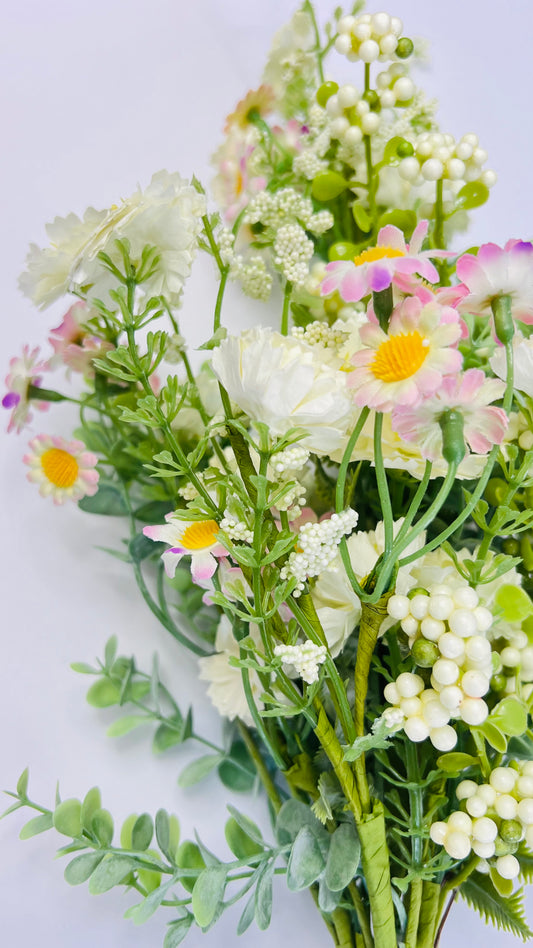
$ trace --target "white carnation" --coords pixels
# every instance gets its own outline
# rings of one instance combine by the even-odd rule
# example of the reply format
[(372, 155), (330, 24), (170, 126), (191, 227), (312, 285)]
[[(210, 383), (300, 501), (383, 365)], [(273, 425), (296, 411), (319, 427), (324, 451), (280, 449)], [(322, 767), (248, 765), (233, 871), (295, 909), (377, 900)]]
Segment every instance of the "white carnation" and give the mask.
[[(253, 726), (253, 719), (247, 701), (242, 681), (241, 670), (229, 663), (230, 657), (238, 658), (240, 653), (238, 643), (234, 636), (230, 621), (226, 616), (222, 616), (218, 626), (215, 643), (216, 654), (198, 660), (200, 670), (199, 679), (209, 682), (207, 693), (214, 706), (221, 715), (232, 720), (238, 717), (246, 724)], [(262, 710), (265, 706), (259, 696), (264, 692), (257, 671), (251, 670), (249, 674), (250, 686), (258, 709)], [(252, 625), (250, 629), (250, 636), (259, 644), (260, 638), (257, 627)]]

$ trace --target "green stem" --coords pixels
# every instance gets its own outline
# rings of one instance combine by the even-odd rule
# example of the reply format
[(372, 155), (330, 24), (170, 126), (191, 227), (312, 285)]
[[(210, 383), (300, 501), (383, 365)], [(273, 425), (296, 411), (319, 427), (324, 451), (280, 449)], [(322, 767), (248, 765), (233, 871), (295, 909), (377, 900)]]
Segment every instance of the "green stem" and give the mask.
[[(355, 445), (362, 431), (370, 412), (369, 408), (363, 407), (357, 423), (352, 433), (345, 449), (338, 473), (335, 498), (335, 509), (338, 514), (345, 509), (345, 489), (347, 473)], [(339, 550), (347, 576), (354, 591), (360, 598), (364, 597), (364, 592), (355, 575), (351, 563), (346, 537), (341, 538)]]
[(434, 948), (435, 931), (440, 913), (439, 910), (440, 886), (436, 883), (428, 881), (424, 881), (422, 889), (422, 899), (420, 909), (418, 929), (418, 936), (416, 944), (417, 948)]
[(287, 336), (289, 329), (289, 319), (290, 303), (292, 291), (292, 285), (290, 281), (286, 281), (285, 286), (284, 293), (283, 306), (280, 331), (282, 335)]
[[(363, 948), (374, 948), (374, 943), (368, 913), (357, 887), (356, 883), (352, 881), (348, 887), (350, 894), (361, 930), (361, 936)], [(356, 948), (357, 948), (357, 937), (356, 939)]]
[(323, 55), (321, 45), (320, 34), (314, 8), (310, 0), (306, 0), (302, 8), (309, 14), (312, 24), (313, 30), (315, 37), (315, 50), (320, 83), (324, 83), (325, 80), (322, 61)]
[(390, 876), (389, 853), (385, 826), (384, 809), (381, 801), (375, 801), (373, 811), (362, 818), (357, 827), (362, 849), (362, 865), (369, 898), (374, 938), (375, 948), (393, 948), (397, 945), (394, 908)]
[(242, 739), (254, 763), (255, 767), (276, 814), (282, 806), (282, 800), (263, 759), (263, 758), (250, 730), (241, 720), (237, 719), (237, 726)]
[(405, 948), (417, 948), (417, 942), (418, 928), (422, 898), (422, 894), (423, 884), (421, 879), (416, 879), (411, 882), (410, 888), (408, 916), (405, 938)]
[(378, 490), (384, 525), (384, 557), (388, 557), (391, 551), (393, 540), (393, 528), (394, 520), (387, 478), (385, 471), (382, 446), (383, 413), (377, 412), (375, 416), (374, 429), (374, 450), (376, 477)]
[(354, 948), (354, 943), (350, 915), (345, 909), (338, 908), (333, 911), (331, 916), (335, 931), (338, 948)]
[(412, 848), (413, 865), (416, 870), (421, 867), (423, 842), (421, 834), (423, 825), (423, 792), (419, 785), (421, 780), (417, 746), (408, 739), (405, 743), (406, 754), (407, 774), (409, 785), (409, 795), (411, 816)]
[(345, 761), (343, 751), (335, 732), (318, 697), (314, 702), (318, 715), (317, 723), (314, 729), (315, 734), (329, 759), (333, 767), (349, 806), (358, 824), (362, 817), (362, 810), (359, 795), (354, 776), (349, 764)]

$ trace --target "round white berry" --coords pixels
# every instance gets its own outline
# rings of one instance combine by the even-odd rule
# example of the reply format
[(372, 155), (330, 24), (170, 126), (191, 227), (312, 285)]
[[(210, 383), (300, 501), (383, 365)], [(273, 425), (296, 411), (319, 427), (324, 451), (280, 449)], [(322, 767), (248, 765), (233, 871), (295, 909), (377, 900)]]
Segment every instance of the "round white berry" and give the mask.
[(414, 93), (414, 89), (415, 89), (413, 81), (408, 77), (405, 76), (400, 78), (395, 82), (393, 87), (398, 101), (405, 102), (411, 99)]
[(373, 33), (381, 37), (391, 29), (391, 17), (386, 13), (380, 12), (372, 15), (372, 25)]
[(423, 705), (419, 697), (410, 697), (408, 698), (402, 698), (400, 702), (400, 708), (406, 717), (410, 717), (422, 714)]
[(459, 180), (463, 178), (465, 171), (465, 163), (458, 158), (452, 158), (447, 161), (446, 168), (447, 174), (450, 179), (455, 180)]
[(446, 851), (452, 858), (460, 860), (467, 858), (471, 851), (471, 842), (470, 838), (466, 833), (458, 831), (452, 831), (447, 834), (444, 844), (444, 847)]
[(448, 820), (448, 825), (450, 830), (454, 830), (461, 831), (471, 836), (472, 826), (472, 820), (467, 814), (460, 810), (458, 811), (454, 811), (450, 816)]
[(491, 858), (495, 852), (495, 842), (484, 842), (474, 839), (472, 843), (472, 848), (475, 854), (480, 857), (487, 859)]
[(379, 44), (380, 50), (382, 55), (386, 56), (390, 56), (396, 50), (397, 44), (397, 37), (392, 33), (387, 33), (379, 39)]
[(416, 619), (421, 620), (425, 618), (428, 613), (429, 601), (429, 597), (422, 594), (416, 594), (410, 601), (410, 612)]
[(407, 617), (401, 620), (401, 628), (409, 637), (415, 635), (418, 631), (419, 623), (415, 618), (409, 615)]
[(459, 669), (456, 663), (449, 659), (442, 658), (437, 660), (433, 666), (432, 681), (433, 679), (439, 685), (444, 687), (445, 686), (453, 685), (457, 680), (459, 676)]
[(398, 166), (398, 171), (401, 178), (412, 183), (417, 179), (420, 173), (420, 166), (418, 160), (413, 156), (402, 159)]
[(455, 590), (454, 589), (453, 597), (456, 604), (458, 606), (471, 610), (475, 609), (479, 603), (479, 596), (473, 588), (469, 586), (462, 586)]
[(490, 776), (490, 785), (499, 793), (508, 793), (513, 790), (518, 776), (517, 772), (511, 768), (503, 767), (497, 767), (492, 772)]
[(458, 608), (449, 616), (448, 623), (451, 631), (460, 636), (465, 638), (477, 634), (478, 630), (476, 620), (472, 612), (464, 608)]
[(441, 821), (437, 821), (431, 825), (430, 830), (430, 836), (433, 842), (437, 845), (443, 845), (445, 840), (448, 833), (448, 827), (446, 822)]
[(489, 689), (490, 685), (489, 679), (485, 675), (480, 672), (475, 670), (471, 670), (464, 673), (461, 680), (461, 686), (464, 692), (468, 697), (479, 698), (486, 694)]
[(485, 801), (477, 794), (466, 800), (466, 808), (469, 815), (474, 818), (480, 818), (484, 817), (487, 811), (488, 807)]
[(442, 162), (438, 159), (434, 158), (428, 158), (423, 164), (421, 168), (422, 176), (428, 181), (436, 181), (443, 177), (444, 169)]
[(472, 831), (473, 838), (481, 842), (494, 842), (498, 834), (498, 827), (494, 820), (486, 817), (473, 820)]
[(474, 610), (474, 615), (476, 622), (478, 631), (485, 634), (490, 628), (493, 621), (493, 615), (487, 607), (479, 605)]
[(337, 139), (341, 139), (348, 129), (349, 129), (350, 125), (347, 118), (341, 116), (336, 118), (331, 122), (330, 129), (331, 134), (333, 138)]
[(454, 685), (444, 687), (439, 693), (439, 699), (442, 704), (453, 713), (457, 712), (464, 697), (462, 690), (458, 687)]
[(379, 127), (380, 123), (379, 115), (375, 112), (370, 112), (367, 114), (362, 116), (361, 121), (361, 127), (364, 133), (368, 135), (371, 135), (375, 133)]
[(397, 677), (396, 686), (401, 697), (406, 698), (414, 697), (424, 690), (424, 681), (419, 675), (408, 672), (404, 672)]
[(421, 717), (412, 717), (405, 721), (404, 726), (404, 730), (409, 739), (414, 742), (420, 742), (429, 737), (430, 731), (429, 727)]
[(440, 727), (432, 728), (430, 732), (430, 738), (431, 742), (436, 749), (442, 752), (450, 751), (457, 744), (457, 735), (454, 729), (449, 725), (445, 725)]
[(428, 612), (431, 617), (438, 620), (447, 620), (454, 609), (454, 604), (453, 599), (449, 596), (440, 594), (436, 595), (432, 594), (429, 599)]
[(529, 825), (533, 824), (533, 798), (525, 798), (518, 803), (517, 808), (518, 815), (520, 819), (525, 825)]
[(533, 777), (529, 776), (520, 776), (517, 781), (516, 786), (516, 791), (521, 798), (528, 797), (533, 797)]
[(473, 698), (467, 697), (461, 702), (460, 709), (460, 715), (463, 721), (467, 724), (474, 726), (482, 724), (486, 719), (488, 715), (488, 706), (482, 698)]
[[(382, 108), (393, 108), (396, 102), (396, 97), (394, 91), (388, 89), (384, 89), (380, 94), (380, 101)], [(380, 43), (380, 48), (382, 48), (383, 43)], [(381, 52), (384, 52), (383, 48)]]
[(387, 613), (393, 618), (397, 620), (401, 620), (407, 617), (410, 612), (410, 601), (407, 596), (396, 595), (391, 596), (387, 605)]
[(358, 55), (361, 60), (366, 63), (371, 63), (377, 60), (380, 54), (380, 48), (377, 42), (372, 39), (365, 39), (361, 44), (358, 51)]
[(345, 84), (337, 91), (337, 99), (342, 109), (346, 109), (356, 104), (360, 98), (360, 93), (355, 87), (349, 84)]
[(465, 653), (465, 640), (450, 632), (446, 632), (438, 639), (438, 647), (443, 657), (451, 660), (462, 659)]
[(456, 796), (458, 800), (465, 800), (475, 795), (478, 790), (478, 785), (473, 781), (469, 779), (465, 779), (459, 783), (456, 789)]
[(484, 800), (488, 807), (492, 807), (496, 799), (496, 792), (493, 787), (489, 784), (484, 784), (479, 787), (477, 792), (479, 797)]
[(494, 808), (497, 814), (501, 819), (512, 820), (517, 816), (519, 805), (514, 797), (509, 794), (499, 794), (494, 803)]
[[(421, 713), (424, 720), (429, 726), (431, 728), (441, 728), (448, 723), (450, 716), (449, 711), (441, 704), (440, 700), (437, 699), (424, 703), (423, 709)], [(431, 738), (433, 743), (433, 732)]]
[(521, 659), (520, 652), (514, 647), (509, 646), (504, 648), (500, 654), (500, 658), (504, 666), (509, 668), (518, 667), (520, 664)]
[(480, 177), (481, 182), (489, 189), (494, 186), (497, 180), (497, 175), (493, 170), (489, 170), (484, 171)]
[(496, 862), (496, 868), (498, 873), (502, 878), (512, 880), (518, 877), (520, 873), (520, 865), (516, 857), (511, 854), (499, 857)]
[(438, 641), (440, 637), (445, 631), (446, 627), (444, 622), (428, 616), (421, 621), (421, 632), (425, 638), (431, 641)]
[(395, 683), (391, 682), (386, 685), (384, 689), (384, 696), (387, 701), (392, 704), (399, 704), (401, 697), (400, 693)]
[(479, 635), (474, 635), (466, 641), (465, 646), (466, 657), (471, 660), (477, 663), (484, 662), (489, 662), (491, 657), (491, 647), (488, 640)]

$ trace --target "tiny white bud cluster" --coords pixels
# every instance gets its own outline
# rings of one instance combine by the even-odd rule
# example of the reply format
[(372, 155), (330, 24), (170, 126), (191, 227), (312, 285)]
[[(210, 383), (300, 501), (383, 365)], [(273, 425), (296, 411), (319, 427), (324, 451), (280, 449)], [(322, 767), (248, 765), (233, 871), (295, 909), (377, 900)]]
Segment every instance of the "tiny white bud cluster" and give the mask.
[(427, 590), (411, 592), (410, 596), (393, 595), (388, 602), (388, 614), (400, 622), (403, 630), (408, 636), (411, 649), (419, 640), (434, 643), (439, 651), (432, 663), (431, 685), (450, 718), (459, 718), (469, 725), (479, 725), (487, 718), (488, 708), (483, 696), (489, 691), (493, 670), (491, 645), (486, 636), (493, 622), (493, 616), (489, 609), (481, 605), (476, 591), (465, 584), (434, 584)]
[(294, 520), (301, 516), (302, 508), (306, 502), (306, 489), (299, 481), (294, 480), (290, 487), (287, 488), (281, 497), (276, 500), (276, 508), (280, 511), (287, 511), (290, 520)]
[(165, 361), (171, 364), (178, 364), (181, 362), (183, 353), (186, 349), (186, 340), (180, 333), (175, 333), (168, 336), (166, 341), (165, 356), (164, 355)]
[(309, 345), (318, 345), (325, 349), (328, 348), (337, 349), (346, 342), (348, 333), (341, 329), (331, 327), (323, 321), (319, 320), (315, 320), (304, 327), (292, 327), (292, 334), (293, 336), (305, 342)]
[(293, 188), (285, 188), (275, 192), (261, 191), (249, 202), (244, 218), (244, 222), (250, 224), (260, 223), (265, 227), (270, 227), (276, 230), (285, 225), (299, 223), (302, 228), (318, 235), (323, 233), (333, 225), (333, 216), (329, 211), (323, 210), (315, 213), (310, 199), (303, 196)]
[(403, 28), (402, 21), (396, 17), (392, 17), (385, 13), (381, 12), (373, 14), (363, 14), (359, 16), (343, 16), (338, 23), (338, 36), (335, 42), (335, 49), (351, 61), (359, 60), (369, 64), (377, 60), (384, 61), (389, 60), (394, 54)]
[(273, 472), (277, 474), (292, 473), (302, 469), (309, 459), (310, 453), (307, 449), (297, 443), (286, 448), (272, 457), (270, 463)]
[(443, 846), (452, 858), (465, 859), (471, 850), (485, 861), (495, 857), (494, 865), (501, 878), (512, 880), (520, 874), (520, 864), (513, 854), (524, 839), (530, 849), (533, 843), (533, 761), (523, 761), (507, 767), (498, 767), (493, 770), (488, 783), (478, 784), (469, 778), (460, 782), (456, 791), (457, 799), (465, 804), (467, 812), (459, 811), (452, 813), (447, 822), (435, 822), (430, 829), (431, 839), (437, 844)]
[(318, 646), (309, 640), (307, 640), (302, 644), (292, 646), (286, 645), (279, 645), (274, 648), (274, 653), (276, 657), (281, 658), (282, 662), (293, 667), (297, 675), (310, 685), (318, 680), (320, 665), (326, 660), (327, 654), (327, 650), (325, 646)]
[(493, 186), (496, 180), (496, 174), (490, 170), (481, 171), (487, 159), (487, 152), (479, 146), (478, 136), (473, 133), (466, 133), (457, 143), (452, 135), (433, 131), (420, 134), (414, 144), (414, 155), (402, 159), (398, 166), (398, 172), (403, 179), (415, 185), (421, 184), (425, 181), (447, 180), (455, 183), (455, 190), (459, 190), (467, 182), (479, 181), (489, 188)]
[[(449, 751), (455, 746), (457, 739), (456, 731), (449, 724), (450, 712), (440, 701), (438, 693), (432, 689), (426, 689), (422, 677), (414, 673), (404, 672), (393, 682), (387, 684), (384, 690), (385, 699), (395, 708), (389, 710), (399, 711), (403, 718), (401, 726), (409, 739), (414, 742), (419, 742), (429, 738), (434, 746), (441, 751)], [(399, 719), (397, 714), (394, 719)]]
[(218, 247), (221, 258), (224, 264), (232, 264), (235, 258), (234, 248), (235, 236), (229, 228), (222, 228), (218, 235)]
[(227, 534), (230, 539), (249, 543), (253, 543), (253, 532), (245, 522), (237, 520), (229, 514), (227, 514), (220, 522), (220, 528)]
[(282, 225), (277, 231), (273, 247), (275, 255), (274, 263), (282, 272), (286, 279), (296, 286), (304, 286), (309, 270), (309, 263), (314, 253), (314, 243), (307, 236), (303, 228), (295, 223)]
[(317, 154), (316, 150), (309, 148), (305, 148), (302, 152), (293, 159), (293, 169), (294, 173), (308, 180), (312, 180), (319, 173), (328, 169), (328, 162)]
[(230, 274), (231, 278), (240, 282), (244, 293), (254, 299), (257, 299), (265, 302), (269, 299), (272, 287), (272, 275), (268, 270), (264, 258), (258, 255), (251, 256), (247, 258), (237, 255), (231, 268)]
[[(498, 639), (494, 646), (499, 662), (496, 672), (502, 674), (505, 679), (504, 694), (513, 694), (520, 691), (523, 698), (528, 700), (533, 691), (533, 647), (529, 643), (528, 635), (522, 630), (513, 629), (512, 634), (505, 640)], [(511, 631), (507, 627), (506, 632)]]
[(337, 548), (343, 536), (350, 534), (358, 522), (358, 514), (353, 510), (349, 508), (339, 514), (332, 514), (331, 518), (317, 523), (306, 523), (300, 529), (297, 540), (297, 551), (291, 553), (287, 562), (280, 572), (281, 579), (295, 578), (297, 582), (293, 595), (297, 598), (304, 589), (305, 581), (309, 577), (317, 576), (331, 565), (337, 554)]

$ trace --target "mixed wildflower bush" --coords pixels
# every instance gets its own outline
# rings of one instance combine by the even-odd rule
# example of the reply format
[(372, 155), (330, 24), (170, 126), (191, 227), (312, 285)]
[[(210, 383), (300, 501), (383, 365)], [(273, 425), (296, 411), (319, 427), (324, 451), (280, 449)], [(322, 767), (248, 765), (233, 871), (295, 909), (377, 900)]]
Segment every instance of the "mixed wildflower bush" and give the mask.
[[(237, 932), (270, 925), (273, 874), (284, 873), (290, 890), (310, 889), (333, 942), (343, 948), (434, 948), (457, 893), (493, 924), (528, 940), (520, 885), (533, 875), (533, 602), (533, 244), (518, 239), (450, 252), (448, 242), (465, 230), (469, 211), (484, 203), (496, 178), (474, 133), (457, 140), (437, 127), (435, 109), (409, 75), (416, 48), (395, 16), (337, 10), (322, 30), (307, 0), (275, 38), (259, 88), (248, 93), (228, 118), (224, 138), (214, 157), (217, 212), (211, 213), (203, 185), (163, 171), (117, 207), (58, 218), (48, 226), (49, 247), (32, 246), (20, 287), (42, 310), (66, 296), (66, 315), (50, 336), (50, 356), (28, 346), (10, 364), (3, 404), (17, 433), (54, 402), (75, 401), (80, 413), (73, 441), (42, 432), (31, 439), (27, 456), (28, 479), (57, 504), (72, 500), (90, 514), (123, 516), (128, 539), (117, 555), (131, 566), (143, 599), (171, 635), (195, 654), (211, 700), (228, 724), (223, 749), (196, 733), (191, 711), (181, 707), (164, 685), (165, 670), (143, 671), (110, 640), (101, 661), (72, 667), (93, 679), (86, 697), (94, 707), (117, 707), (116, 737), (151, 723), (158, 752), (195, 740), (204, 750), (180, 775), (188, 787), (216, 770), (224, 785), (244, 792), (263, 785), (273, 825), (264, 830), (231, 806), (225, 834), (234, 859), (221, 858), (200, 841), (181, 840), (178, 819), (162, 810), (126, 820), (118, 840), (97, 789), (46, 808), (29, 798), (27, 772), (20, 777), (10, 810), (33, 809), (23, 839), (53, 828), (65, 838), (66, 880), (100, 893), (120, 885), (136, 889), (141, 899), (126, 914), (139, 924), (163, 906), (171, 913), (164, 948), (175, 948), (194, 925), (208, 931), (227, 907), (245, 900)], [(220, 278), (204, 365), (194, 371), (179, 322), (186, 282), (197, 253), (211, 255)], [(229, 280), (238, 281), (250, 301), (250, 328), (235, 336), (225, 318), (224, 295)], [(268, 315), (280, 300), (279, 329), (261, 327), (261, 308), (277, 284)], [(335, 51), (354, 65), (350, 83), (334, 82)], [(49, 379), (62, 372), (61, 393)], [(75, 397), (65, 386), (81, 379)]]

